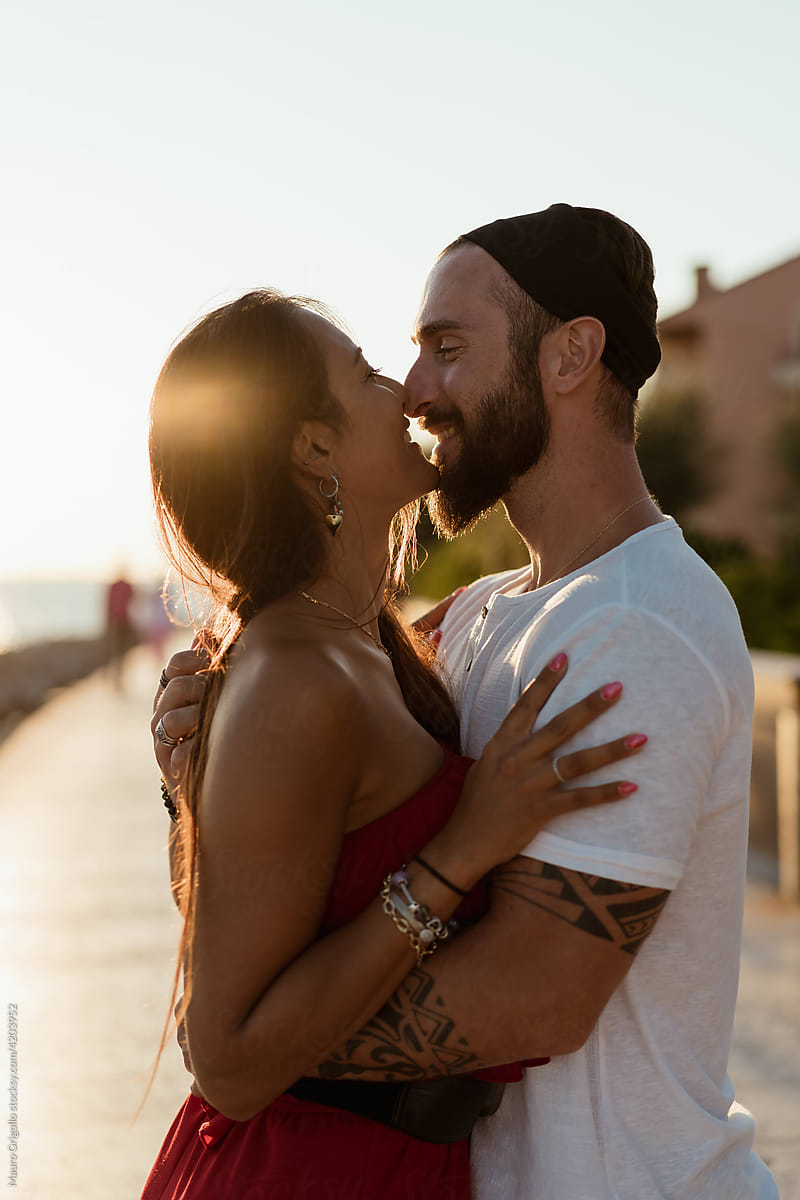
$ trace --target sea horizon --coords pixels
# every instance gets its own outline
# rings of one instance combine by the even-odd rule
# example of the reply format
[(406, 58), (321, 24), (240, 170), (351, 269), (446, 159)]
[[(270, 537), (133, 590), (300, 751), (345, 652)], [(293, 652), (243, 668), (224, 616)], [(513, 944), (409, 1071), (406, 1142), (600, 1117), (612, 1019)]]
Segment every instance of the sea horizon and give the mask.
[[(100, 636), (105, 630), (105, 598), (110, 579), (21, 577), (0, 579), (0, 654), (41, 642), (72, 638), (87, 638)], [(131, 578), (134, 591), (132, 614), (133, 622), (144, 631), (152, 619), (161, 585), (157, 578), (141, 579)]]

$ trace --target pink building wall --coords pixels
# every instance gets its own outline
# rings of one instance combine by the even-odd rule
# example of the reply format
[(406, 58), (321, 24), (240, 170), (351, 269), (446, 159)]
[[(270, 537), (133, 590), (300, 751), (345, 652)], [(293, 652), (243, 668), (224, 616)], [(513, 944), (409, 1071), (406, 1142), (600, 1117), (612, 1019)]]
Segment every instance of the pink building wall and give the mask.
[(725, 291), (712, 287), (706, 268), (697, 268), (698, 297), (691, 307), (662, 321), (659, 326), (663, 356), (661, 365), (641, 403), (657, 405), (659, 393), (692, 388), (702, 393), (707, 402), (710, 434), (722, 448), (719, 492), (696, 512), (696, 524), (713, 536), (741, 538), (755, 553), (768, 553), (775, 550), (781, 521), (776, 509), (778, 473), (770, 457), (770, 443), (778, 423), (793, 398), (800, 401), (800, 256)]

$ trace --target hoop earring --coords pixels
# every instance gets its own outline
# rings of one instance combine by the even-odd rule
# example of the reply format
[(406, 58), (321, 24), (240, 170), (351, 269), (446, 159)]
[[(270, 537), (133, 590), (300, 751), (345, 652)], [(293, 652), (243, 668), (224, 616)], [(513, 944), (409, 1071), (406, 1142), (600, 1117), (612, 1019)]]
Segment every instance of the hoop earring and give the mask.
[(322, 496), (331, 501), (331, 512), (325, 515), (325, 520), (334, 536), (342, 523), (343, 519), (343, 511), (338, 499), (339, 487), (339, 482), (338, 475), (333, 472), (332, 477), (334, 484), (334, 490), (330, 493), (326, 492), (323, 487), (323, 479), (319, 480), (319, 489)]

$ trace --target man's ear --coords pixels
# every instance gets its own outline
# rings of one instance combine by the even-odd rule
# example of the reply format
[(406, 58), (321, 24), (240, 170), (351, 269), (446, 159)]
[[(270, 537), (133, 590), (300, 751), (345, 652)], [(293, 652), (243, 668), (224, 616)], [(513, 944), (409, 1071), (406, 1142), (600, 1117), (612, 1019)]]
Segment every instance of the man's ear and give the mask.
[(291, 452), (291, 461), (294, 468), (304, 475), (326, 476), (331, 474), (331, 457), (333, 446), (333, 431), (327, 426), (317, 421), (304, 421), (300, 426), (293, 440)]
[(606, 341), (604, 325), (595, 317), (578, 317), (566, 323), (554, 332), (554, 344), (550, 351), (558, 350), (558, 359), (550, 355), (551, 366), (555, 368), (551, 376), (551, 386), (557, 394), (567, 394), (574, 391), (584, 383), (600, 363)]

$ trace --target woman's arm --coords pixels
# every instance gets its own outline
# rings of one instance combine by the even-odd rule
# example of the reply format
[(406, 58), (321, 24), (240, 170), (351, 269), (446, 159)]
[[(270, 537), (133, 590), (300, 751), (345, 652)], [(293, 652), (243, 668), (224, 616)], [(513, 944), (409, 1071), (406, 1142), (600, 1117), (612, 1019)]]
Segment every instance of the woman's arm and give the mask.
[[(227, 683), (215, 718), (200, 809), (200, 848), (192, 990), (186, 1018), (192, 1061), (201, 1091), (211, 1103), (235, 1119), (248, 1119), (316, 1065), (342, 1040), (359, 1030), (392, 994), (417, 961), (406, 937), (394, 928), (379, 899), (347, 925), (315, 942), (340, 852), (348, 804), (359, 792), (364, 761), (361, 698), (345, 674), (332, 664), (296, 653), (240, 661)], [(554, 749), (610, 705), (598, 692), (532, 735), (535, 718), (563, 674), (563, 669), (545, 672), (529, 688), (469, 775), (457, 811), (424, 852), (444, 875), (466, 891), (496, 863), (507, 860), (556, 814), (616, 797), (616, 784), (568, 792), (558, 791), (550, 757)], [(408, 867), (413, 895), (444, 920), (453, 912), (459, 897), (422, 868)], [(628, 753), (617, 743), (601, 752), (606, 763)], [(567, 771), (570, 755), (559, 760)]]
[[(248, 1119), (312, 1066), (332, 1042), (358, 1029), (389, 996), (417, 961), (407, 938), (394, 928), (379, 899), (347, 926), (315, 942), (342, 844), (347, 806), (360, 787), (364, 760), (359, 695), (344, 673), (311, 655), (242, 659), (226, 684), (215, 718), (200, 808), (200, 846), (192, 989), (185, 1020), (192, 1061), (203, 1096), (234, 1119)], [(410, 871), (413, 895), (443, 919), (451, 914), (459, 898), (422, 871)], [(471, 886), (483, 870), (480, 864), (461, 872), (463, 887)]]

